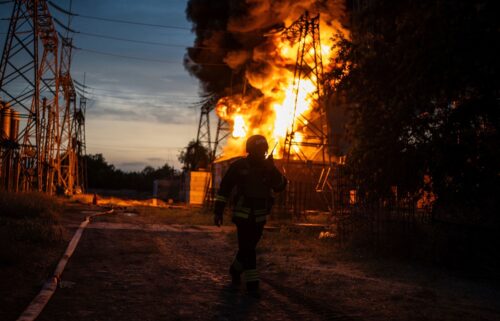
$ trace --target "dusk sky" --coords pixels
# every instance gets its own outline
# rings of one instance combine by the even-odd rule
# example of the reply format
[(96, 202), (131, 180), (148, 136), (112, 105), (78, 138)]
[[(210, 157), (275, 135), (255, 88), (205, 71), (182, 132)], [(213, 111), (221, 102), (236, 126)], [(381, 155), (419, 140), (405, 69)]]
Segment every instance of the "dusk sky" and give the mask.
[[(87, 143), (87, 154), (102, 153), (108, 162), (125, 171), (141, 170), (148, 165), (159, 167), (167, 162), (180, 169), (177, 154), (196, 135), (199, 111), (195, 106), (198, 99), (198, 81), (185, 71), (182, 61), (187, 47), (193, 44), (194, 35), (190, 31), (191, 25), (185, 18), (186, 0), (146, 0), (142, 1), (128, 0), (73, 0), (72, 10), (75, 14), (176, 27), (172, 28), (154, 27), (105, 21), (76, 16), (72, 19), (71, 28), (80, 33), (74, 35), (74, 45), (82, 50), (74, 50), (72, 65), (72, 77), (82, 84), (86, 73), (86, 84), (89, 88), (86, 123)], [(0, 25), (0, 43), (3, 48), (9, 21), (1, 20)], [(92, 36), (87, 34), (128, 39), (134, 41), (155, 42), (165, 45), (156, 45), (115, 40)], [(0, 18), (10, 18), (11, 4), (0, 6)], [(65, 24), (67, 16), (50, 7), (53, 16)], [(70, 0), (52, 0), (60, 7), (68, 10)], [(90, 51), (129, 56), (146, 59), (129, 59)], [(59, 32), (65, 31), (57, 25)]]

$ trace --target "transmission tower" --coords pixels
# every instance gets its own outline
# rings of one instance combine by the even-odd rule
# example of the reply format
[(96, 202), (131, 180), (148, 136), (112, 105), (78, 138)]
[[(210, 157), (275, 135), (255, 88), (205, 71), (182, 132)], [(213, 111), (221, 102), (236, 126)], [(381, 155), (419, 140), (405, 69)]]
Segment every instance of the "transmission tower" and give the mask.
[(81, 192), (85, 192), (87, 188), (88, 184), (87, 179), (87, 167), (85, 155), (86, 155), (86, 142), (85, 121), (87, 98), (83, 95), (81, 95), (79, 101), (79, 108), (75, 112), (73, 119), (74, 137), (74, 145), (76, 149), (76, 162), (75, 166), (77, 171), (77, 174), (75, 178), (75, 185), (81, 188)]
[(215, 194), (215, 190), (213, 185), (214, 169), (213, 163), (218, 155), (220, 151), (221, 142), (228, 136), (229, 131), (225, 132), (229, 127), (225, 121), (219, 118), (218, 117), (214, 140), (212, 135), (210, 123), (210, 115), (215, 109), (218, 98), (216, 97), (212, 97), (204, 102), (201, 108), (199, 123), (197, 134), (197, 142), (207, 149), (209, 156), (209, 164), (207, 169), (211, 174), (205, 183), (205, 193), (204, 206), (210, 208), (213, 202)]
[[(58, 185), (72, 192), (74, 171), (71, 117), (76, 101), (70, 73), (71, 49), (71, 40), (65, 37), (61, 44), (46, 0), (15, 0), (13, 4), (13, 8), (0, 66), (0, 94), (5, 101), (2, 114), (14, 115), (11, 119), (11, 128), (18, 126), (16, 130), (10, 130), (9, 136), (2, 140), (3, 151), (1, 155), (2, 169), (8, 164), (9, 171), (2, 170), (2, 188), (25, 191), (35, 190), (53, 193)], [(6, 121), (6, 117), (2, 117), (2, 122)], [(22, 120), (16, 123), (15, 118)]]
[(208, 152), (211, 161), (213, 160), (212, 155), (213, 157), (213, 143), (211, 139), (210, 118), (210, 114), (213, 110), (215, 105), (215, 98), (211, 98), (206, 100), (201, 107), (201, 110), (197, 135), (197, 143), (200, 144), (206, 148)]
[(85, 122), (87, 103), (87, 95), (88, 93), (86, 84), (86, 77), (84, 72), (84, 77), (83, 84), (75, 80), (73, 81), (79, 97), (79, 103), (78, 107), (74, 112), (72, 125), (73, 131), (73, 145), (76, 153), (75, 162), (76, 171), (75, 184), (83, 193), (87, 188), (87, 167), (85, 155), (86, 155), (86, 139)]
[[(75, 186), (78, 186), (77, 178), (78, 174), (78, 165), (75, 142), (76, 143), (74, 135), (76, 128), (75, 124), (76, 104), (76, 91), (71, 74), (71, 64), (72, 58), (73, 40), (69, 35), (71, 31), (70, 26), (72, 13), (71, 10), (72, 1), (70, 0), (70, 12), (62, 11), (68, 15), (68, 21), (66, 26), (58, 22), (59, 25), (66, 30), (65, 37), (59, 33), (61, 40), (61, 56), (60, 60), (61, 64), (59, 75), (64, 96), (64, 100), (65, 104), (62, 117), (62, 122), (59, 136), (60, 142), (58, 172), (58, 185), (65, 190), (66, 193), (73, 194)], [(64, 9), (56, 7), (60, 11)]]
[[(284, 35), (292, 42), (299, 43), (294, 73), (293, 91), (295, 95), (293, 122), (287, 132), (284, 144), (284, 155), (285, 167), (291, 175), (298, 170), (291, 170), (292, 164), (303, 163), (309, 171), (308, 175), (315, 178), (315, 191), (321, 193), (329, 208), (331, 208), (331, 198), (330, 194), (332, 187), (329, 178), (332, 170), (329, 153), (330, 146), (324, 101), (323, 76), (323, 70), (320, 33), (320, 16), (311, 17), (306, 11), (299, 19), (284, 31)], [(304, 97), (303, 89), (304, 83), (312, 85), (314, 89), (307, 98), (313, 102), (312, 111), (302, 115), (298, 110), (299, 97)]]
[(210, 162), (213, 162), (221, 153), (221, 148), (225, 140), (229, 135), (231, 131), (229, 124), (224, 120), (216, 116), (217, 120), (215, 135), (211, 130), (210, 114), (214, 112), (218, 98), (211, 98), (204, 103), (201, 107), (201, 110), (197, 135), (197, 141), (205, 147), (209, 152)]

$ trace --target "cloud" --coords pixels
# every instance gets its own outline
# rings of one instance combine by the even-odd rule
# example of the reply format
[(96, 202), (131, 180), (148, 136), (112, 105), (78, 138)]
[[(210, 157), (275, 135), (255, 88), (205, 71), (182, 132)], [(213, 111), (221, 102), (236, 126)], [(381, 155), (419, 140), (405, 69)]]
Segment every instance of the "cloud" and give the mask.
[(141, 171), (147, 166), (149, 166), (149, 164), (145, 162), (123, 162), (117, 164), (116, 167), (126, 172), (133, 171)]
[(116, 94), (116, 97), (97, 96), (95, 106), (89, 109), (87, 113), (88, 118), (102, 118), (120, 120), (132, 120), (158, 122), (168, 124), (192, 124), (194, 115), (198, 109), (193, 109), (194, 101), (171, 101), (165, 98), (158, 99), (156, 98), (148, 98), (143, 96), (131, 97), (130, 94)]

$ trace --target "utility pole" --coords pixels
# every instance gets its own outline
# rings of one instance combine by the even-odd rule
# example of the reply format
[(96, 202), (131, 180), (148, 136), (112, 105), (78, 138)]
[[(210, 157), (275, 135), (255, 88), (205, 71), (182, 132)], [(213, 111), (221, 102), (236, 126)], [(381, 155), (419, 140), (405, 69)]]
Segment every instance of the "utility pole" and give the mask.
[[(88, 186), (87, 175), (87, 167), (85, 155), (86, 155), (86, 140), (85, 121), (87, 104), (86, 89), (86, 75), (84, 72), (84, 78), (81, 92), (79, 95), (79, 106), (73, 116), (73, 123), (74, 133), (73, 137), (74, 141), (73, 145), (76, 149), (76, 163), (75, 165), (77, 172), (75, 179), (75, 185), (80, 188), (81, 192), (85, 192)], [(80, 84), (75, 81), (75, 84), (79, 85)]]
[(63, 91), (65, 104), (62, 117), (62, 123), (60, 127), (60, 132), (58, 136), (60, 140), (60, 145), (57, 169), (58, 173), (57, 181), (59, 186), (68, 194), (73, 194), (75, 185), (75, 181), (77, 174), (77, 157), (75, 151), (75, 146), (74, 133), (75, 129), (74, 122), (74, 116), (76, 112), (76, 92), (71, 74), (71, 64), (72, 58), (73, 40), (69, 35), (71, 30), (70, 28), (72, 12), (71, 14), (72, 1), (70, 1), (70, 7), (67, 13), (68, 17), (67, 26), (62, 26), (66, 31), (65, 36), (60, 35), (62, 40), (61, 47), (61, 66), (59, 76), (61, 80), (61, 86)]
[(215, 98), (210, 98), (203, 103), (201, 107), (200, 113), (199, 124), (197, 132), (197, 137), (196, 142), (206, 148), (209, 154), (210, 159), (209, 162), (213, 161), (212, 155), (213, 147), (213, 143), (211, 139), (210, 118), (210, 114), (213, 110), (215, 106)]
[[(74, 151), (71, 121), (72, 112), (71, 108), (75, 109), (76, 100), (70, 74), (71, 50), (72, 46), (69, 37), (63, 37), (62, 45), (46, 0), (14, 0), (10, 22), (0, 64), (0, 94), (3, 99), (1, 115), (9, 115), (10, 121), (9, 135), (3, 135), (0, 144), (0, 164), (2, 164), (0, 172), (0, 189), (19, 191), (41, 191), (51, 194), (60, 186), (71, 191), (73, 185), (72, 162)], [(2, 116), (2, 123), (8, 124), (7, 117)], [(60, 111), (60, 105), (65, 107)]]
[[(329, 140), (328, 129), (324, 102), (323, 71), (320, 32), (320, 15), (313, 17), (306, 11), (300, 18), (284, 31), (283, 35), (293, 42), (298, 42), (297, 57), (294, 72), (294, 81), (293, 91), (295, 95), (293, 122), (286, 134), (284, 145), (284, 159), (288, 177), (293, 181), (293, 175), (303, 175), (302, 171), (291, 168), (302, 163), (307, 170), (307, 175), (315, 180), (315, 191), (321, 194), (323, 199), (331, 211), (332, 205), (332, 185), (330, 181), (332, 172), (332, 164), (330, 160), (331, 144)], [(303, 95), (301, 87), (305, 81), (315, 88), (308, 98), (312, 103), (312, 110), (306, 114), (297, 113), (299, 98)], [(292, 198), (297, 196), (292, 194)]]

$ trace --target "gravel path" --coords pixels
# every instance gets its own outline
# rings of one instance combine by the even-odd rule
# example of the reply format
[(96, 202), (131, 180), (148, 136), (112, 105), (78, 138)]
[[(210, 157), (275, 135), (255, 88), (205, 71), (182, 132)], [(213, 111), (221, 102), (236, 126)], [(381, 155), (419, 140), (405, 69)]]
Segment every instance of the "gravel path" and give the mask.
[[(247, 296), (243, 288), (232, 288), (227, 270), (237, 247), (234, 226), (222, 227), (168, 224), (159, 219), (137, 216), (116, 215), (102, 218), (90, 224), (62, 276), (62, 288), (58, 289), (38, 320), (83, 320), (87, 321), (132, 320), (341, 320), (399, 321), (432, 320), (500, 320), (500, 289), (494, 280), (471, 278), (450, 275), (446, 270), (408, 265), (402, 262), (367, 259), (343, 259), (331, 244), (313, 241), (314, 235), (303, 236), (299, 233), (275, 230), (267, 230), (260, 244), (258, 264), (262, 280), (262, 299), (257, 299)], [(76, 217), (65, 224), (70, 228), (77, 223)]]
[(262, 299), (255, 299), (246, 295), (244, 290), (231, 287), (227, 271), (235, 246), (227, 236), (228, 231), (218, 232), (212, 229), (201, 232), (195, 228), (171, 227), (164, 229), (155, 229), (126, 226), (122, 229), (115, 225), (107, 227), (105, 223), (95, 223), (85, 233), (63, 276), (62, 288), (58, 290), (41, 315), (39, 320), (198, 320), (351, 320), (332, 307), (319, 306), (302, 299), (301, 295), (269, 276), (265, 277), (262, 286)]

